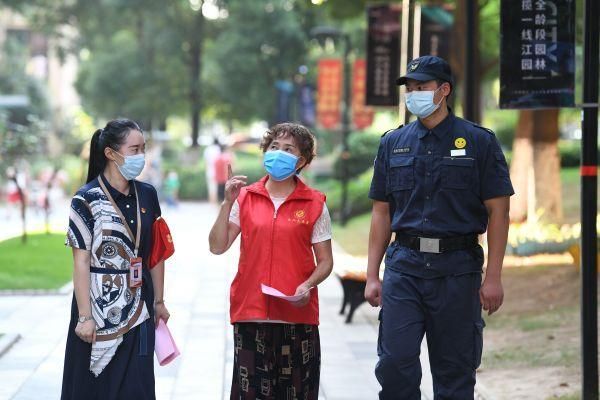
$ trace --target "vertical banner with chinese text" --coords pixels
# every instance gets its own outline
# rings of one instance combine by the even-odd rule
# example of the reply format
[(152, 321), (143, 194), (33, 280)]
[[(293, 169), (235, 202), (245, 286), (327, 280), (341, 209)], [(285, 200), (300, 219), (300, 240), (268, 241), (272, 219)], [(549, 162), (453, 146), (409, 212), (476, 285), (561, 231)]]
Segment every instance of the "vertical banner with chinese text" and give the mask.
[(374, 110), (370, 107), (366, 106), (366, 63), (365, 59), (356, 59), (353, 67), (352, 86), (352, 119), (354, 126), (358, 129), (364, 129), (372, 124), (374, 116)]
[(575, 0), (501, 0), (501, 50), (500, 73), (500, 108), (553, 108), (574, 106), (575, 74)]
[(374, 5), (367, 8), (368, 27), (367, 46), (366, 104), (377, 106), (396, 106), (399, 100), (397, 87), (395, 82), (399, 74), (400, 46), (400, 15), (401, 7), (398, 3), (394, 5)]
[(448, 60), (450, 56), (450, 42), (452, 34), (452, 29), (454, 18), (451, 11), (448, 8), (439, 6), (422, 6), (421, 9), (419, 55), (434, 55)]
[(318, 97), (317, 104), (317, 118), (320, 125), (326, 129), (335, 129), (339, 124), (341, 119), (340, 114), (340, 106), (342, 95), (343, 65), (341, 59), (323, 59), (318, 61), (317, 93)]

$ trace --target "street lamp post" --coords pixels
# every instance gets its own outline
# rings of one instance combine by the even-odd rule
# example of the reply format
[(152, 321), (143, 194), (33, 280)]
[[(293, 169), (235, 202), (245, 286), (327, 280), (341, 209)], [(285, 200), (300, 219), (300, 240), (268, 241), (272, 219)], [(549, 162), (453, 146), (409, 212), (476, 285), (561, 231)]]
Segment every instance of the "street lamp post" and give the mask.
[(316, 27), (311, 30), (311, 35), (321, 42), (325, 39), (329, 38), (333, 39), (340, 38), (344, 43), (344, 68), (343, 72), (344, 82), (344, 88), (342, 116), (342, 127), (341, 131), (342, 137), (341, 169), (342, 169), (341, 190), (341, 203), (340, 222), (343, 227), (346, 224), (348, 216), (348, 183), (349, 179), (348, 162), (350, 155), (348, 143), (348, 138), (351, 126), (350, 117), (350, 59), (351, 43), (349, 35), (335, 28), (321, 26), (323, 27)]

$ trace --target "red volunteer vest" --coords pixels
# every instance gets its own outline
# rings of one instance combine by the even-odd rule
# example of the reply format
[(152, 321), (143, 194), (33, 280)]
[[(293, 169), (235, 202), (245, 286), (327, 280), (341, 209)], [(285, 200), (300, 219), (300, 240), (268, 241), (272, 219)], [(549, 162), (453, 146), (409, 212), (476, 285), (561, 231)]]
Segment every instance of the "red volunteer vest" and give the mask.
[(238, 270), (230, 288), (230, 315), (231, 323), (247, 320), (282, 320), (286, 322), (319, 325), (318, 292), (316, 287), (311, 290), (310, 302), (302, 308), (295, 307), (287, 301), (262, 294), (261, 283), (275, 288), (287, 295), (293, 295), (297, 287), (309, 278), (316, 267), (311, 241), (313, 226), (322, 213), (325, 195), (309, 187), (298, 179), (296, 188), (275, 213), (274, 205), (265, 187), (267, 176), (258, 182), (242, 189), (238, 198), (240, 207), (241, 245)]

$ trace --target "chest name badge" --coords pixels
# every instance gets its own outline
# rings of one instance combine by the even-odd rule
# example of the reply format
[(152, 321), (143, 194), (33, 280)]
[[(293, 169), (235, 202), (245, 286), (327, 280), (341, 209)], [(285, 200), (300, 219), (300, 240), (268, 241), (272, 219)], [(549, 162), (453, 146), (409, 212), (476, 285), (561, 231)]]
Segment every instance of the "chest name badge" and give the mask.
[(466, 156), (466, 150), (464, 149), (454, 149), (450, 151), (450, 153), (451, 157)]
[(393, 149), (392, 153), (394, 154), (409, 153), (411, 149), (409, 148), (411, 147), (405, 147), (403, 148), (397, 148)]

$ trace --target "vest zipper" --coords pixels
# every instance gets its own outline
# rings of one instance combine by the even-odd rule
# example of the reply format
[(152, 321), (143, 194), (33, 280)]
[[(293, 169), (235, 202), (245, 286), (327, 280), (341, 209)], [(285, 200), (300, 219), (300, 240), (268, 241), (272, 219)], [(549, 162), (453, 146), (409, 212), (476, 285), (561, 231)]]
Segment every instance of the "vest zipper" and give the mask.
[[(275, 224), (278, 212), (273, 203), (274, 210), (272, 223), (271, 236), (271, 254), (270, 258), (269, 279), (269, 286), (273, 287), (272, 286), (272, 271), (274, 247), (275, 228)], [(270, 296), (267, 296), (267, 320), (270, 320), (270, 309), (271, 301)], [(270, 198), (268, 199), (272, 202)]]

